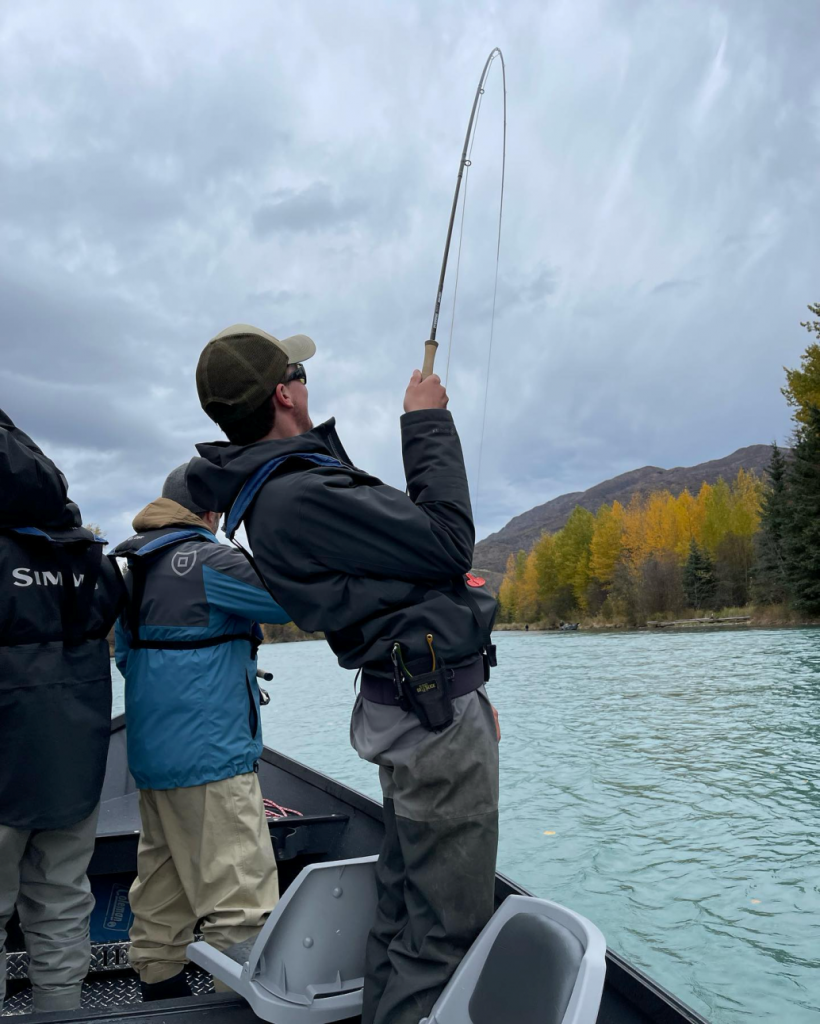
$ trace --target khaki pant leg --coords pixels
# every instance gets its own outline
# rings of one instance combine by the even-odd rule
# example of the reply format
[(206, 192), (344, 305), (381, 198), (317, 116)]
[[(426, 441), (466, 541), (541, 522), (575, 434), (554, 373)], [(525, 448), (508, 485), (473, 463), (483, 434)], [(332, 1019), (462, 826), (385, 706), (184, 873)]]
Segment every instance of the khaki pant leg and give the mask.
[(32, 987), (34, 1011), (70, 1010), (79, 1007), (83, 980), (88, 972), (90, 960), (89, 924), (94, 901), (86, 872), (94, 850), (98, 812), (97, 807), (92, 814), (77, 824), (63, 829), (36, 831), (32, 833), (20, 870), (20, 890), (17, 906), (30, 960), (28, 975)]
[(6, 982), (6, 958), (5, 945), (7, 937), (6, 926), (15, 909), (19, 891), (21, 864), (31, 832), (0, 825), (0, 1011), (4, 1003)]
[(138, 850), (138, 875), (131, 888), (129, 898), (134, 919), (130, 932), (129, 961), (144, 983), (152, 984), (172, 978), (183, 969), (187, 961), (187, 946), (193, 939), (197, 916), (192, 908), (176, 867), (172, 850), (166, 837), (158, 805), (165, 796), (165, 792), (141, 790), (139, 796), (141, 822), (142, 826)]
[(188, 898), (201, 925), (204, 939), (220, 950), (253, 937), (262, 926), (278, 900), (278, 875), (257, 775), (251, 772), (205, 785), (156, 793), (166, 837)]

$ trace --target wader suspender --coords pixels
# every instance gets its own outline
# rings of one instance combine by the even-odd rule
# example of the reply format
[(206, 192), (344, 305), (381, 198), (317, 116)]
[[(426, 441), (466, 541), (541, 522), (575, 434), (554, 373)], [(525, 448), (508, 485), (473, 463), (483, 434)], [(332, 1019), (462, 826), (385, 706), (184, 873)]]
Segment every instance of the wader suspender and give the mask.
[(102, 554), (102, 544), (94, 542), (88, 545), (81, 574), (82, 578), (78, 586), (75, 580), (74, 570), (66, 546), (61, 546), (57, 549), (62, 581), (61, 615), (64, 645), (77, 646), (85, 637), (83, 612), (90, 602), (100, 574)]
[(268, 594), (281, 607), (281, 603), (270, 587), (252, 555), (235, 537), (235, 532), (244, 520), (245, 515), (261, 488), (276, 469), (290, 459), (300, 459), (319, 466), (340, 466), (345, 465), (339, 459), (317, 453), (297, 453), (276, 457), (258, 469), (247, 479), (228, 512), (224, 526), (224, 533), (232, 545), (243, 554)]
[[(144, 649), (149, 650), (174, 650), (178, 651), (202, 649), (242, 640), (249, 642), (251, 649), (251, 656), (255, 661), (261, 638), (249, 632), (224, 634), (207, 638), (187, 640), (149, 640), (141, 638), (139, 617), (147, 578), (147, 565), (138, 557), (129, 557), (128, 562), (132, 580), (132, 589), (127, 608), (127, 616), (129, 631), (131, 635), (130, 648), (134, 650)], [(182, 540), (188, 540), (193, 538), (186, 537)]]
[[(313, 453), (293, 453), (292, 455), (277, 457), (258, 469), (246, 480), (229, 511), (225, 522), (224, 531), (231, 544), (243, 554), (264, 588), (276, 603), (281, 604), (269, 585), (251, 553), (235, 537), (235, 533), (261, 488), (275, 470), (289, 458), (300, 458), (306, 461), (325, 466), (345, 465), (337, 459)], [(491, 630), (483, 623), (479, 604), (475, 596), (470, 593), (470, 588), (464, 583), (463, 590), (459, 595), (470, 610), (482, 634), (481, 640), (485, 682), (490, 679), (490, 669), (497, 666), (496, 646), (492, 642)]]
[(278, 604), (280, 604), (261, 572), (252, 554), (232, 535), (229, 539), (234, 548), (241, 552), (248, 562), (268, 594)]

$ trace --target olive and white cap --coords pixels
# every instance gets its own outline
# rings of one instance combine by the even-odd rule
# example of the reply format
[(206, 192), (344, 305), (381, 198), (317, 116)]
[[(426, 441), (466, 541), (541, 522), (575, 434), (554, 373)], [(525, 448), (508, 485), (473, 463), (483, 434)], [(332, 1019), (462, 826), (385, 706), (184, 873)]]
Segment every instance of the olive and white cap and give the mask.
[(302, 333), (280, 340), (260, 328), (246, 324), (234, 324), (220, 332), (207, 343), (200, 356), (196, 372), (196, 381), (200, 404), (208, 416), (221, 426), (241, 420), (259, 408), (273, 393), (285, 375), (288, 365), (305, 361), (315, 354), (316, 346), (312, 339)]

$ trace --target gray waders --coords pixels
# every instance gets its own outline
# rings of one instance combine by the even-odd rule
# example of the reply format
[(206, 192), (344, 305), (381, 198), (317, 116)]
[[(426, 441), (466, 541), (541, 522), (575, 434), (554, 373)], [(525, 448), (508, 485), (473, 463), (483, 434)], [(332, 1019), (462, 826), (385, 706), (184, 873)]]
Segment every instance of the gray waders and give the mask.
[(90, 816), (76, 824), (61, 829), (26, 831), (0, 825), (0, 1009), (5, 996), (5, 927), (16, 906), (30, 959), (28, 975), (32, 988), (34, 1011), (68, 1011), (80, 1006), (82, 983), (89, 969), (90, 955), (89, 921), (94, 902), (86, 872), (94, 852), (98, 807)]
[(385, 836), (377, 867), (378, 909), (367, 947), (362, 1024), (415, 1024), (427, 1014), (474, 940), (492, 915), (498, 833), (498, 747), (492, 706), (483, 687), (453, 700), (454, 722), (438, 734), (424, 729), (413, 713), (358, 697), (351, 721), (351, 743), (362, 758), (379, 765), (384, 801)]

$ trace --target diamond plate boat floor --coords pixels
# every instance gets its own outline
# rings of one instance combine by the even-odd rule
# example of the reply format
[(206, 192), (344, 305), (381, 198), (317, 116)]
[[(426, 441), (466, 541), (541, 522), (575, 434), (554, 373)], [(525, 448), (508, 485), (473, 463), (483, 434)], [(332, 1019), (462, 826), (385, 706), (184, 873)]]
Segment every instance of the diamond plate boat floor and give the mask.
[[(132, 1006), (141, 1007), (151, 1004), (142, 1004), (138, 976), (130, 970), (90, 975), (83, 985), (81, 1009), (89, 1011), (99, 1010), (118, 1011)], [(11, 985), (1, 1015), (10, 1017), (32, 1013), (31, 988), (26, 984), (14, 992)], [(192, 965), (185, 970), (193, 993), (196, 997), (213, 994), (214, 990), (211, 976), (206, 972)]]

